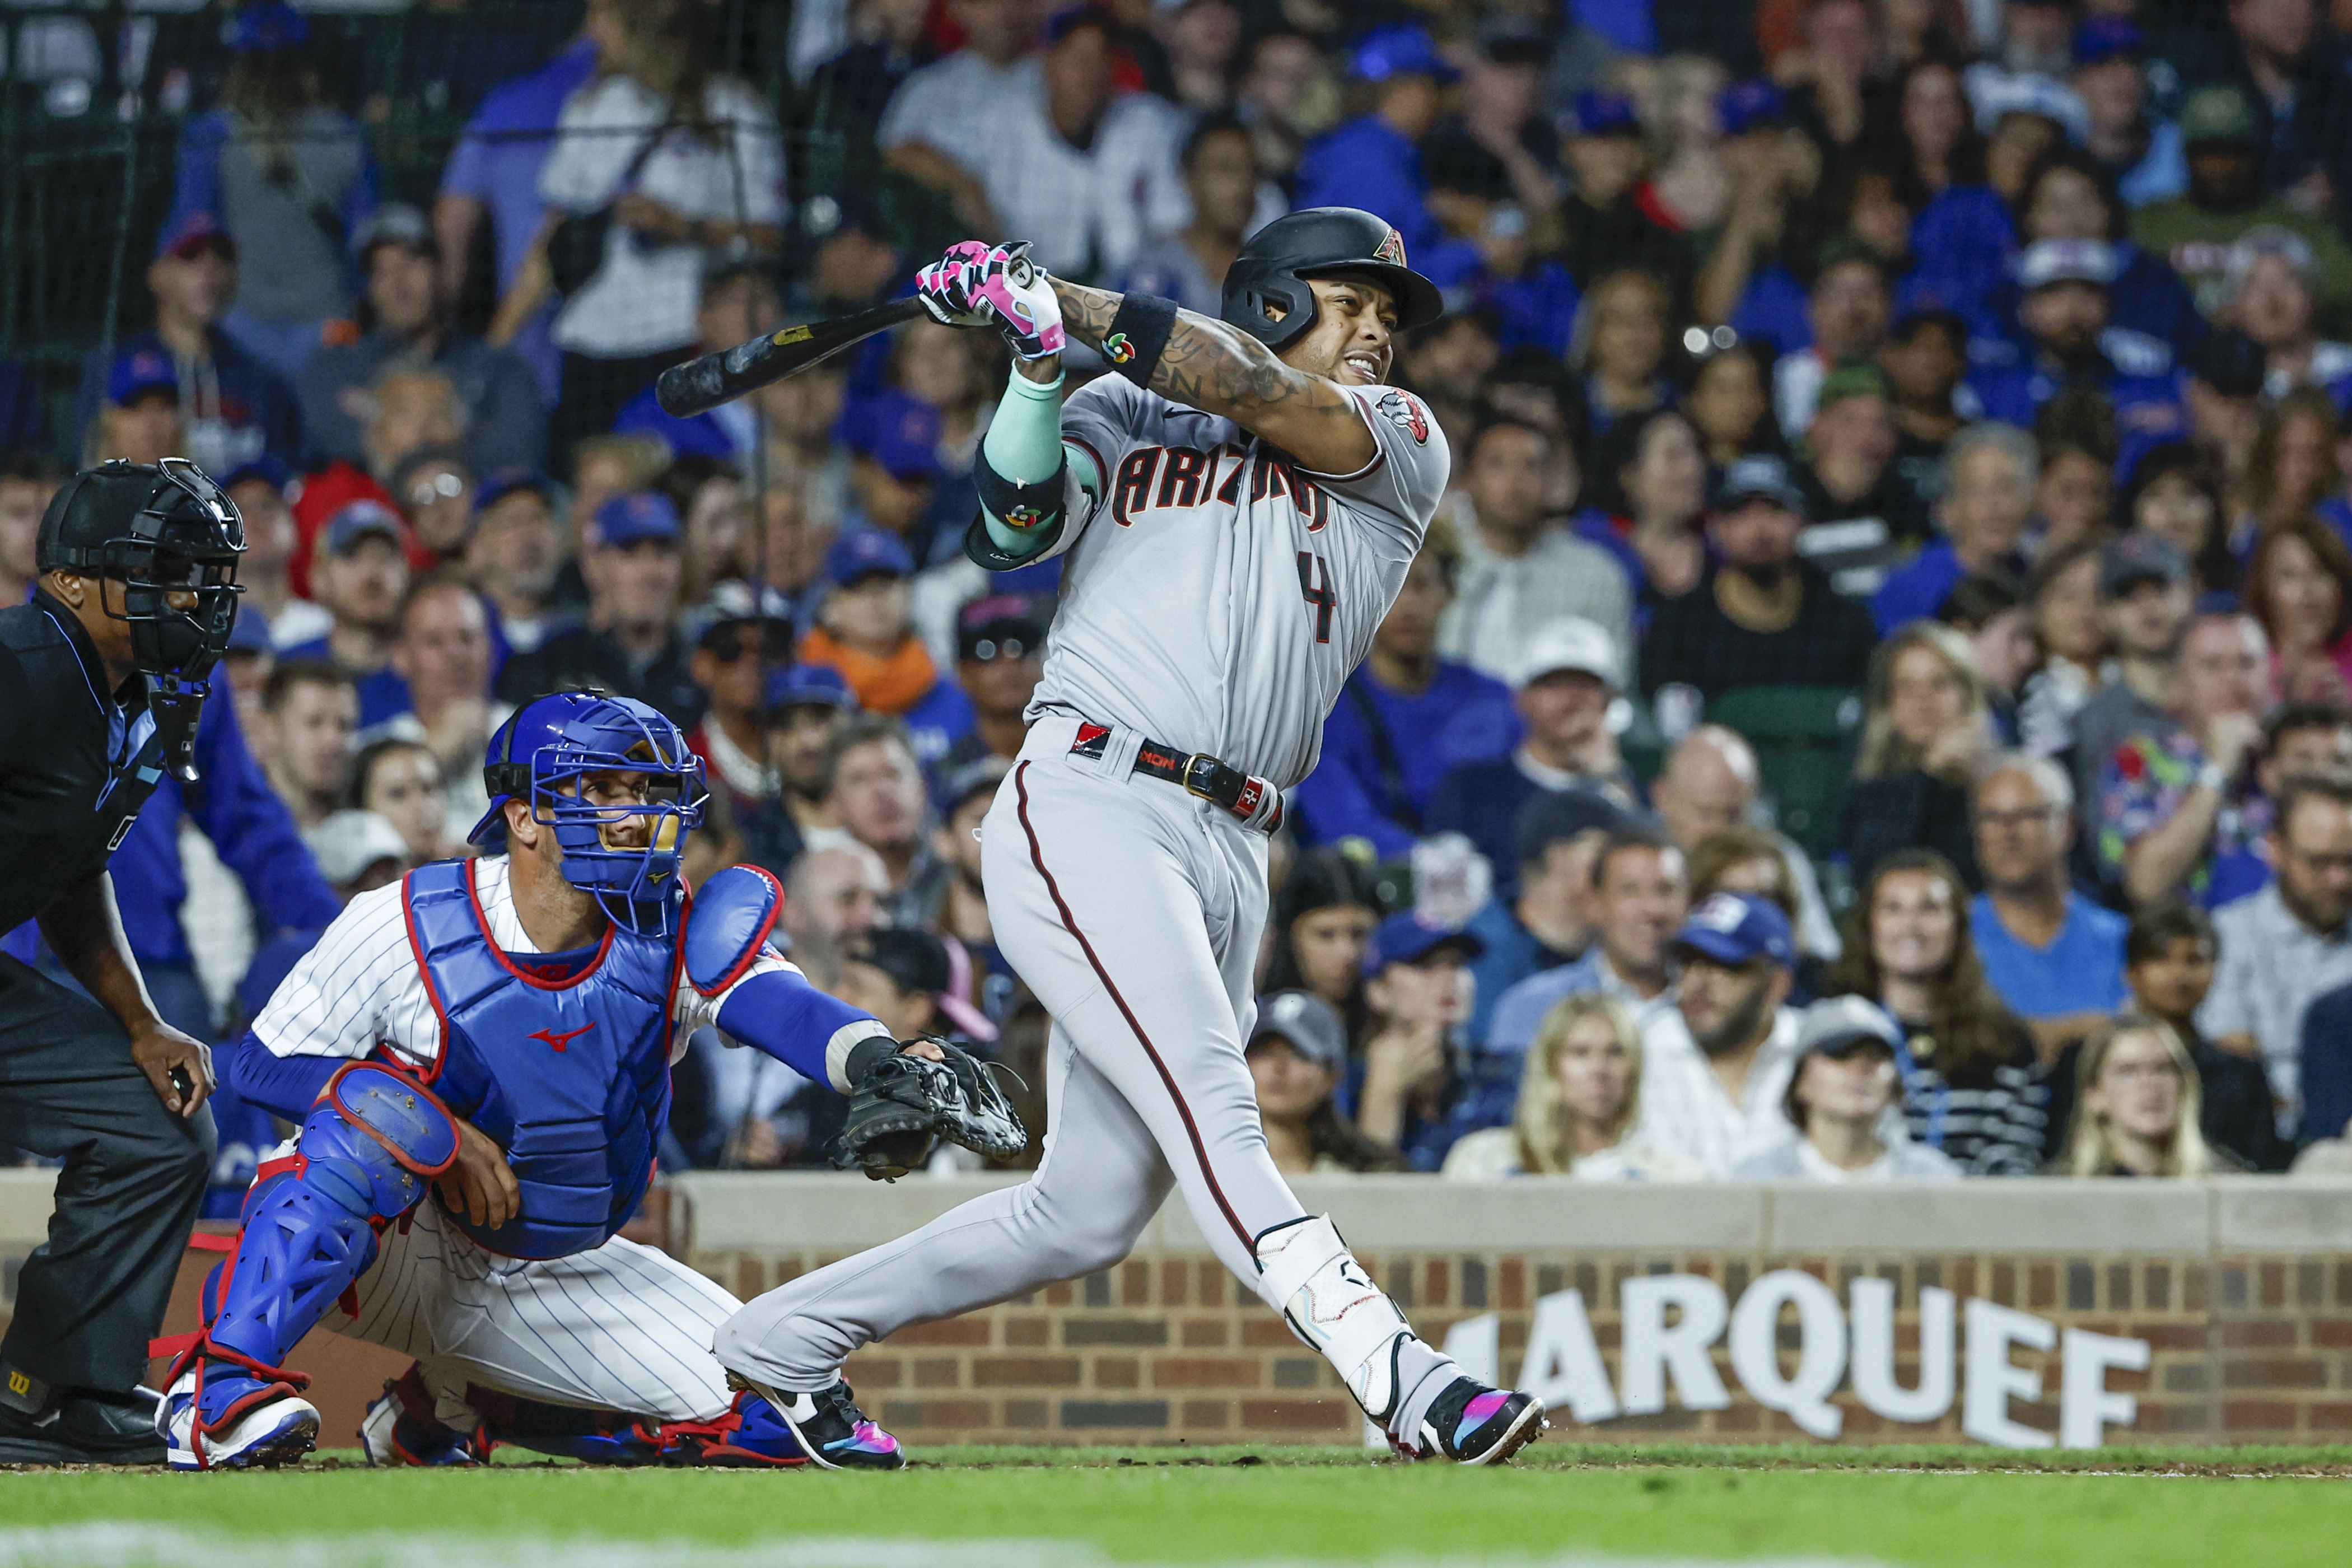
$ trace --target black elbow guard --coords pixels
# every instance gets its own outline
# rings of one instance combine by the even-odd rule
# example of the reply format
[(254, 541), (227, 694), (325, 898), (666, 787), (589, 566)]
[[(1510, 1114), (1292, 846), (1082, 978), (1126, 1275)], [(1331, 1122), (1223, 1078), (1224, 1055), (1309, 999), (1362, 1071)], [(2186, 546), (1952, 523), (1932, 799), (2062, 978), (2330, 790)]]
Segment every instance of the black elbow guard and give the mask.
[(973, 476), (977, 491), (983, 507), (1009, 527), (1024, 531), (1045, 528), (1057, 519), (1064, 508), (1067, 460), (1065, 453), (1048, 477), (1032, 484), (1018, 484), (997, 473), (988, 459), (983, 443), (975, 456)]

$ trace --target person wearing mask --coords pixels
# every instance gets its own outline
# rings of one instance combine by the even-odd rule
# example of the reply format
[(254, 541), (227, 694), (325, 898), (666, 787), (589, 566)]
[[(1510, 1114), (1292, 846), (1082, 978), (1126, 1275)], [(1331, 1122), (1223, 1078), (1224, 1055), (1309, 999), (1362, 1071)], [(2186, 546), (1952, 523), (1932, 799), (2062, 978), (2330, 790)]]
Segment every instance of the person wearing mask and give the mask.
[(1441, 1171), (1456, 1180), (1489, 1180), (1523, 1175), (1563, 1175), (1584, 1181), (1701, 1182), (1707, 1174), (1696, 1162), (1630, 1136), (1640, 1117), (1643, 1055), (1641, 1031), (1626, 1004), (1616, 998), (1590, 992), (1563, 999), (1549, 1010), (1525, 1056), (1510, 1125), (1470, 1131), (1454, 1144)]
[(1616, 648), (1598, 626), (1569, 616), (1538, 630), (1526, 647), (1514, 679), (1513, 707), (1524, 727), (1521, 742), (1508, 755), (1457, 763), (1436, 781), (1421, 820), (1424, 833), (1460, 832), (1495, 866), (1508, 866), (1517, 821), (1528, 802), (1540, 795), (1577, 789), (1598, 791), (1626, 808), (1639, 804), (1638, 783), (1622, 761), (1616, 741), (1623, 681)]
[(1366, 948), (1381, 919), (1379, 894), (1371, 870), (1335, 848), (1313, 848), (1301, 852), (1274, 899), (1266, 942), (1271, 950), (1263, 988), (1270, 990), (1308, 990), (1339, 1012), (1352, 1039), (1360, 1037), (1364, 1027), (1362, 964)]
[(1902, 1087), (1895, 1059), (1904, 1041), (1900, 1028), (1877, 1005), (1859, 996), (1844, 995), (1816, 1002), (1804, 1011), (1798, 1041), (1799, 1060), (1783, 1098), (1782, 1111), (1797, 1135), (1743, 1157), (1730, 1167), (1731, 1179), (1756, 1182), (1937, 1182), (1958, 1180), (1960, 1171), (1943, 1152), (1885, 1135), (1885, 1114), (1900, 1100)]
[(1466, 1054), (1463, 1035), (1474, 1005), (1475, 984), (1466, 966), (1484, 951), (1478, 938), (1408, 910), (1382, 921), (1366, 945), (1362, 966), (1370, 1030), (1358, 1052), (1361, 1064), (1352, 1092), (1357, 1131), (1377, 1146), (1397, 1152), (1413, 1171), (1437, 1172), (1459, 1131), (1455, 1105), (1469, 1086), (1456, 1061)]
[(1570, 616), (1595, 624), (1619, 650), (1633, 647), (1633, 596), (1624, 571), (1608, 552), (1559, 526), (1546, 502), (1559, 453), (1553, 439), (1538, 427), (1501, 417), (1480, 426), (1462, 450), (1463, 495), (1467, 526), (1459, 529), (1460, 563), (1454, 572), (1454, 596), (1438, 622), (1437, 652), (1501, 681), (1511, 679), (1519, 667), (1528, 639), (1541, 627)]
[(2130, 1012), (2105, 1023), (2084, 1044), (2077, 1068), (2075, 1110), (2064, 1149), (2049, 1173), (2076, 1177), (2196, 1178), (2237, 1173), (2242, 1167), (2210, 1145), (2202, 1135), (2200, 1079), (2186, 1047), (2169, 1025), (2158, 1018)]
[(1825, 575), (1803, 561), (1797, 547), (1805, 521), (1805, 500), (1782, 460), (1760, 456), (1729, 466), (1717, 488), (1706, 533), (1716, 557), (1696, 589), (1658, 606), (1642, 646), (1640, 667), (1643, 689), (1653, 695), (1664, 685), (1688, 686), (1707, 698), (1744, 686), (1860, 686), (1876, 637), (1868, 609), (1836, 594)]
[(849, 838), (879, 857), (888, 875), (890, 923), (928, 927), (935, 919), (951, 873), (931, 847), (929, 811), (923, 773), (904, 725), (891, 716), (869, 714), (849, 721), (835, 737), (827, 757), (826, 807)]
[(2267, 640), (2253, 617), (2234, 612), (2198, 616), (2182, 639), (2169, 728), (2126, 738), (2100, 765), (2099, 863), (2136, 904), (2184, 894), (2209, 910), (2257, 889), (2270, 873), (2252, 847), (2271, 823), (2270, 806), (2254, 767), (2270, 704)]
[(1367, 1137), (1340, 1115), (1334, 1097), (1349, 1067), (1346, 1037), (1339, 1016), (1327, 1002), (1310, 993), (1293, 990), (1260, 998), (1255, 1029), (1244, 1048), (1268, 1149), (1277, 1169), (1287, 1174), (1324, 1174), (1401, 1171), (1411, 1168), (1397, 1152)]
[(559, 510), (561, 494), (549, 476), (536, 470), (510, 468), (491, 474), (476, 489), (474, 530), (466, 550), (465, 571), (487, 600), (494, 615), (498, 639), (510, 653), (535, 653), (553, 630), (552, 609), (565, 555)]
[(1976, 860), (1985, 889), (1970, 905), (1970, 926), (1987, 978), (2004, 1003), (2032, 1029), (2040, 1058), (2046, 1063), (2125, 1005), (2125, 918), (2092, 901), (2070, 887), (2067, 866), (2074, 837), (2074, 795), (2064, 772), (2049, 760), (2009, 752), (1994, 759), (1976, 773), (1971, 813)]
[(545, 459), (546, 417), (537, 383), (521, 358), (453, 329), (450, 302), (443, 291), (444, 267), (437, 238), (423, 211), (397, 204), (380, 209), (357, 237), (357, 264), (365, 287), (361, 313), (363, 331), (356, 342), (322, 348), (305, 367), (299, 384), (304, 430), (314, 453), (357, 462), (362, 458), (370, 388), (393, 361), (432, 366), (450, 380), (466, 412), (466, 454), (479, 472), (512, 466), (538, 467)]
[(1423, 831), (1444, 831), (1433, 816), (1438, 792), (1468, 758), (1492, 754), (1508, 744), (1510, 690), (1502, 682), (1438, 653), (1438, 631), (1452, 599), (1462, 554), (1452, 528), (1441, 520), (1432, 523), (1394, 603), (1375, 632), (1370, 654), (1349, 679), (1324, 726), (1322, 750), (1315, 770), (1293, 791), (1297, 822), (1308, 843), (1363, 841), (1379, 860), (1402, 858)]
[(1798, 1057), (1799, 1014), (1787, 1006), (1796, 953), (1787, 920), (1776, 904), (1757, 896), (1725, 892), (1714, 895), (1692, 910), (1672, 939), (1671, 950), (1681, 968), (1673, 1005), (1654, 1009), (1643, 1024), (1643, 1104), (1634, 1132), (1643, 1142), (1670, 1151), (1721, 1180), (1745, 1155), (1782, 1137), (1781, 1104)]
[(1806, 560), (1827, 574), (1838, 593), (1866, 601), (1875, 594), (1891, 568), (1912, 556), (1927, 540), (1931, 531), (1927, 508), (1894, 469), (1897, 443), (1884, 374), (1873, 364), (1859, 363), (1837, 367), (1822, 381), (1804, 443), (1805, 460), (1795, 476), (1807, 499), (1810, 523), (1800, 539), (1799, 550)]
[(2039, 478), (2039, 455), (2032, 437), (2014, 426), (1989, 422), (1972, 426), (1949, 442), (1945, 452), (1943, 495), (1937, 510), (1945, 536), (1929, 543), (1907, 564), (1894, 571), (1872, 602), (1871, 611), (1882, 634), (1912, 621), (1933, 618), (1951, 587), (1970, 574), (2023, 575), (2021, 552)]
[(1526, 979), (1581, 959), (1591, 943), (1593, 920), (1593, 863), (1611, 837), (1633, 821), (1612, 800), (1591, 790), (1572, 790), (1540, 794), (1519, 815), (1516, 827), (1515, 874), (1505, 878), (1497, 894), (1465, 927), (1487, 944), (1484, 954), (1471, 966), (1478, 994), (1470, 1023), (1470, 1038), (1485, 1045), (1498, 1000)]
[(1223, 279), (1249, 234), (1260, 226), (1260, 174), (1250, 131), (1238, 120), (1223, 113), (1208, 115), (1195, 124), (1183, 142), (1178, 162), (1192, 216), (1186, 225), (1143, 246), (1128, 263), (1119, 289), (1171, 299), (1183, 308), (1214, 317), (1221, 309)]
[(1958, 866), (1972, 885), (1977, 878), (1969, 830), (1969, 781), (1997, 742), (1983, 685), (1966, 641), (1948, 626), (1920, 620), (1904, 627), (1874, 651), (1865, 692), (1864, 729), (1854, 767), (1854, 786), (1845, 798), (1839, 834), (1840, 848), (1856, 881), (1866, 879), (1884, 857), (1908, 845), (1934, 848)]
[(509, 658), (499, 674), (497, 694), (505, 702), (521, 704), (542, 692), (593, 687), (647, 702), (684, 726), (699, 721), (704, 698), (690, 675), (692, 646), (675, 620), (674, 608), (681, 578), (681, 521), (673, 503), (656, 491), (634, 491), (614, 496), (594, 511), (579, 564), (590, 595), (584, 625), (550, 636), (535, 651)]
[(839, 671), (867, 711), (903, 720), (920, 761), (934, 763), (973, 727), (972, 705), (951, 678), (942, 674), (910, 624), (908, 579), (913, 575), (913, 561), (897, 536), (874, 528), (842, 534), (825, 556), (825, 575), (832, 585), (819, 611), (820, 625), (803, 638), (798, 654), (801, 663), (828, 666)]
[(762, 706), (766, 725), (761, 755), (777, 787), (740, 821), (746, 842), (746, 858), (782, 878), (806, 849), (846, 840), (826, 803), (826, 759), (835, 740), (859, 705), (838, 672), (822, 666), (788, 665), (767, 674)]
[(2190, 624), (2193, 608), (2189, 560), (2168, 540), (2144, 529), (2137, 529), (2104, 547), (2098, 576), (2098, 611), (2116, 665), (2116, 678), (2105, 681), (2074, 711), (2068, 725), (2076, 798), (2085, 803), (2097, 800), (2102, 768), (2128, 740), (2168, 730), (2181, 645)]
[(1484, 1047), (1491, 1054), (1511, 1055), (1526, 1050), (1550, 1008), (1564, 997), (1591, 992), (1616, 996), (1644, 1022), (1667, 995), (1672, 979), (1670, 945), (1691, 907), (1684, 853), (1652, 829), (1628, 825), (1613, 831), (1592, 856), (1590, 903), (1593, 942), (1581, 959), (1521, 981), (1497, 1001)]
[[(2326, 773), (2290, 773), (2280, 782), (2265, 847), (2276, 876), (2266, 887), (2213, 911), (2221, 957), (2211, 991), (2196, 1012), (2199, 1030), (2221, 1049), (2264, 1064), (2284, 1128), (2294, 1128), (2303, 1117), (2301, 1070), (2307, 1015), (2315, 999), (2352, 982), (2352, 786), (2340, 765)], [(2319, 1126), (2317, 1133), (2336, 1137), (2343, 1129)]]
[(1379, 213), (1397, 229), (1408, 256), (1433, 249), (1441, 236), (1426, 205), (1428, 189), (1420, 147), (1445, 112), (1448, 89), (1460, 73), (1437, 49), (1426, 28), (1411, 24), (1378, 28), (1364, 37), (1352, 58), (1353, 74), (1373, 89), (1373, 110), (1328, 133), (1307, 147), (1299, 163), (1296, 207), (1351, 206)]
[(264, 687), (261, 704), (266, 721), (256, 748), (272, 786), (301, 830), (312, 828), (339, 807), (346, 793), (353, 739), (357, 731), (358, 698), (351, 678), (333, 665), (317, 660), (280, 659)]
[(1904, 1081), (1904, 1111), (1914, 1142), (1939, 1150), (1971, 1175), (2032, 1174), (2041, 1167), (2047, 1127), (2046, 1095), (2031, 1036), (1988, 983), (1970, 938), (1966, 890), (1949, 862), (1931, 850), (1909, 848), (1887, 857), (1862, 887), (1843, 955), (1827, 976), (1831, 994), (1861, 995), (1882, 1005), (1904, 1030), (1898, 1060)]
[(1034, 23), (1032, 10), (1016, 0), (951, 0), (948, 12), (966, 40), (961, 48), (910, 73), (887, 102), (877, 133), (877, 144), (890, 168), (950, 198), (961, 223), (977, 233), (1002, 233), (1003, 226), (990, 206), (982, 177), (986, 143), (953, 134), (957, 128), (979, 125), (1005, 100), (1043, 100), (1045, 87), (1039, 61), (1028, 52)]

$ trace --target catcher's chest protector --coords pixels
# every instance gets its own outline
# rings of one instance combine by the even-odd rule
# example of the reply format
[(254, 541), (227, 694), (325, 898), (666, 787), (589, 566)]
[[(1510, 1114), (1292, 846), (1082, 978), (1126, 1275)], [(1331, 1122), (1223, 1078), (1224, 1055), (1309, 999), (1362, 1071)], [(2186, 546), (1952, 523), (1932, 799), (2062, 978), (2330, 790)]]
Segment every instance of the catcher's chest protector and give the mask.
[(478, 1226), (457, 1212), (448, 1217), (468, 1236), (496, 1252), (521, 1258), (549, 1258), (585, 1252), (607, 1241), (634, 1213), (651, 1176), (656, 1144), (669, 1108), (672, 999), (677, 969), (677, 937), (644, 938), (612, 927), (594, 962), (570, 982), (546, 981), (517, 966), (491, 941), (472, 886), (471, 860), (431, 864), (410, 874), (403, 889), (410, 938), (443, 1024), (443, 1053), (430, 1081), (450, 1109), (505, 1147), (520, 1189), (519, 1216), (499, 1227)]

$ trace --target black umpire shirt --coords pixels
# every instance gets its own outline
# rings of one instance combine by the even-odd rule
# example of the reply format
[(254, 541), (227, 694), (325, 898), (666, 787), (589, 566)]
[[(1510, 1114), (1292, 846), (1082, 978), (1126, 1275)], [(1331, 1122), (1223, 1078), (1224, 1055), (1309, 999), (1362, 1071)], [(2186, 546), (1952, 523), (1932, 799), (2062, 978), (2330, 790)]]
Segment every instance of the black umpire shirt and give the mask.
[(103, 664), (73, 611), (40, 590), (30, 603), (0, 610), (0, 931), (10, 931), (44, 911), (63, 890), (100, 871), (162, 776), (163, 745), (146, 705), (144, 677), (136, 679), (128, 706), (107, 690)]

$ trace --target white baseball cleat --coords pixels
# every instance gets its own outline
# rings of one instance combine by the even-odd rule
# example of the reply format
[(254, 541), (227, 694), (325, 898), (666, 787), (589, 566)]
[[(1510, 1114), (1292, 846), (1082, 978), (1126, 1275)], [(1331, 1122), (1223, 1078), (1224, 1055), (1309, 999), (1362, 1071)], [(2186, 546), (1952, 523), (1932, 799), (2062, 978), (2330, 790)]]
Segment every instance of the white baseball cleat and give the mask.
[(266, 1384), (236, 1368), (215, 1364), (206, 1372), (204, 1404), (219, 1414), (199, 1429), (194, 1370), (183, 1374), (165, 1397), (163, 1419), (169, 1467), (180, 1469), (273, 1468), (298, 1460), (315, 1447), (320, 1423), (318, 1410), (282, 1384)]

